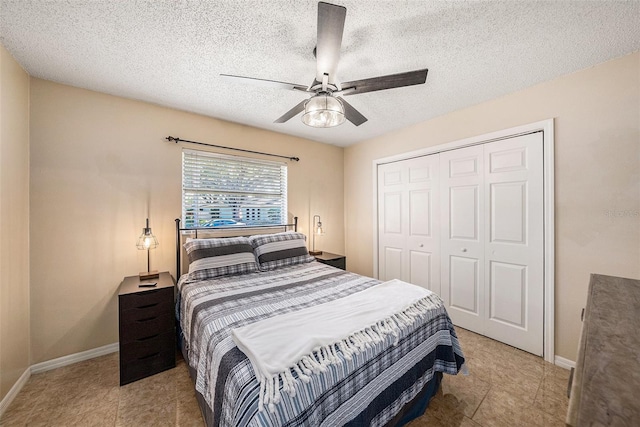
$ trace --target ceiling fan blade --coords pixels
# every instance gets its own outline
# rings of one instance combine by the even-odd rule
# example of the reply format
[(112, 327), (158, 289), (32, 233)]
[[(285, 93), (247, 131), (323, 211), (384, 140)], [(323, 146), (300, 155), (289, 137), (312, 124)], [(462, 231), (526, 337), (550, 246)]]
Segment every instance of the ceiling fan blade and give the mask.
[(422, 69), (413, 71), (372, 78), (342, 83), (343, 96), (348, 96), (363, 93), (382, 90), (415, 85), (424, 84), (426, 80), (428, 69)]
[(283, 115), (274, 121), (274, 123), (283, 123), (289, 120), (297, 115), (301, 112), (304, 111), (304, 105), (307, 101), (307, 99), (305, 99), (291, 109)]
[(296, 84), (271, 80), (254, 78), (250, 77), (239, 76), (224, 74), (220, 74), (220, 76), (231, 81), (246, 83), (264, 87), (278, 88), (288, 90), (295, 90), (300, 91), (307, 92), (307, 86), (300, 84)]
[(339, 98), (342, 103), (344, 107), (346, 119), (353, 123), (356, 126), (358, 126), (369, 120), (364, 116), (351, 105), (346, 101), (342, 98)]
[(335, 78), (339, 58), (346, 14), (346, 7), (334, 5), (328, 3), (318, 2), (317, 40), (316, 52), (317, 66), (317, 71), (316, 80), (321, 82), (324, 74), (328, 74), (329, 78), (329, 83), (333, 83)]

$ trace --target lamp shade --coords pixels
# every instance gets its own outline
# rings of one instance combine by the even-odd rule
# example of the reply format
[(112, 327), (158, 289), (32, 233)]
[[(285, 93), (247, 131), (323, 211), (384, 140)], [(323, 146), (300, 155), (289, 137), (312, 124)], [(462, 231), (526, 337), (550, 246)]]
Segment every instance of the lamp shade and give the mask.
[(309, 126), (314, 127), (324, 128), (337, 126), (341, 124), (345, 121), (344, 108), (340, 100), (327, 93), (321, 93), (309, 99), (305, 104), (305, 109), (302, 118), (303, 123)]
[(159, 277), (158, 271), (151, 271), (150, 266), (150, 249), (155, 249), (159, 244), (157, 239), (153, 234), (149, 225), (149, 220), (147, 217), (146, 222), (146, 227), (144, 227), (142, 233), (138, 239), (136, 245), (139, 250), (147, 250), (147, 272), (141, 272), (139, 276), (141, 280), (145, 280)]
[(138, 240), (136, 245), (139, 250), (144, 250), (155, 249), (159, 244), (157, 238), (153, 234), (151, 229), (149, 226), (149, 219), (147, 218), (146, 222), (146, 226), (143, 230)]
[(322, 251), (316, 249), (315, 245), (316, 235), (320, 236), (324, 234), (324, 232), (320, 216), (318, 215), (314, 215), (313, 220), (312, 246), (312, 250), (308, 252), (312, 255), (318, 255), (322, 254)]

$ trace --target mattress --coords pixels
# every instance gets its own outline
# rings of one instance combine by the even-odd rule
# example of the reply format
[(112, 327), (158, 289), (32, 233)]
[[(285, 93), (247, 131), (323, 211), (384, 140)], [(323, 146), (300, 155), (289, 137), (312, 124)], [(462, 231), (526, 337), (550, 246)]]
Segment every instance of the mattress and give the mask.
[(297, 380), (295, 397), (285, 393), (273, 412), (258, 409), (259, 385), (249, 359), (238, 349), (230, 335), (231, 330), (263, 319), (345, 297), (381, 283), (373, 279), (314, 262), (281, 268), (274, 270), (191, 282), (181, 279), (178, 284), (177, 312), (187, 361), (194, 376), (195, 388), (206, 405), (205, 411), (207, 424), (211, 426), (289, 426), (386, 425), (398, 415), (408, 403), (415, 401), (440, 373), (457, 374), (464, 363), (464, 357), (452, 324), (442, 304), (434, 308), (418, 322), (403, 328), (396, 344), (392, 336), (347, 360), (338, 353), (341, 363), (329, 366), (326, 372), (314, 375), (308, 384)]

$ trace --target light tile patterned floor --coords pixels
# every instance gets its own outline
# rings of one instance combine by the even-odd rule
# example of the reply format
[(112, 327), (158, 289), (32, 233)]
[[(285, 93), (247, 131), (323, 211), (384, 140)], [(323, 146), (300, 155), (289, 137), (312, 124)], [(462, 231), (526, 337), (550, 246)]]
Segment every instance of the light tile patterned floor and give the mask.
[(569, 371), (546, 362), (541, 358), (460, 328), (456, 328), (469, 369), (469, 375), (444, 376), (441, 389), (432, 400), (426, 413), (420, 418), (410, 423), (410, 427), (457, 426), (471, 427), (554, 426), (564, 427), (568, 403), (567, 390)]
[[(118, 386), (118, 353), (108, 355), (32, 376), (0, 420), (1, 426), (203, 426), (203, 423), (185, 363), (179, 358), (176, 368), (122, 387)], [(566, 391), (569, 372), (545, 362), (540, 358), (465, 330), (456, 328), (468, 363), (470, 375), (444, 376), (441, 389), (432, 401), (425, 415), (411, 423), (409, 427), (438, 426), (486, 427), (495, 426), (563, 426), (568, 401)]]

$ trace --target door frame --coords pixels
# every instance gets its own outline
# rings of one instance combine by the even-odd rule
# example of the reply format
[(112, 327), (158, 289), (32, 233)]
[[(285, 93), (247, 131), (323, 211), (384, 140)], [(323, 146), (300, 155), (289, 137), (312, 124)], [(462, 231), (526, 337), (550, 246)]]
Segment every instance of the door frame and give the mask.
[(379, 261), (378, 254), (378, 165), (395, 162), (461, 148), (510, 138), (541, 131), (543, 135), (543, 152), (544, 232), (544, 315), (543, 336), (544, 360), (551, 363), (555, 363), (555, 297), (555, 241), (554, 166), (554, 118), (481, 135), (441, 144), (378, 159), (372, 161), (373, 201), (373, 278), (378, 278)]

